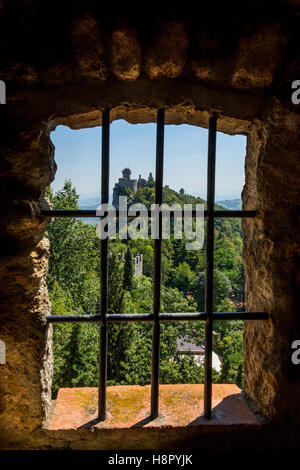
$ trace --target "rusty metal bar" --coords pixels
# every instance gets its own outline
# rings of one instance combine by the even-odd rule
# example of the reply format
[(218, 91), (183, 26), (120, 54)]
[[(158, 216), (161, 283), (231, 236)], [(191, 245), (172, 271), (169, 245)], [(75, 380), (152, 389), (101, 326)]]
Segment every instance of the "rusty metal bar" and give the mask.
[[(257, 216), (257, 211), (253, 210), (214, 210), (213, 213), (213, 217), (216, 218), (253, 218)], [(204, 210), (204, 217), (208, 218), (208, 212)]]
[[(108, 340), (107, 323), (108, 297), (108, 238), (101, 239), (100, 279), (101, 284), (100, 299), (100, 344), (99, 367), (98, 407), (98, 416), (100, 421), (106, 420), (106, 394), (107, 372), (107, 344)], [(110, 126), (110, 113), (108, 108), (102, 113), (102, 153), (101, 186), (101, 204), (108, 204), (109, 198), (109, 148)]]
[[(265, 320), (269, 318), (268, 313), (264, 312), (213, 312), (213, 320), (259, 320)], [(101, 317), (98, 315), (87, 315), (82, 314), (78, 315), (50, 315), (46, 317), (47, 323), (69, 323), (73, 322), (82, 323), (86, 323), (99, 322)], [(205, 312), (194, 312), (190, 313), (159, 313), (159, 321), (202, 321), (207, 319), (207, 316)], [(153, 321), (154, 317), (153, 313), (132, 314), (128, 313), (122, 314), (107, 314), (107, 323), (114, 322), (141, 321)]]
[[(159, 237), (154, 242), (154, 265), (153, 300), (153, 311), (154, 317), (152, 339), (152, 363), (151, 386), (151, 418), (154, 419), (158, 417), (159, 397), (159, 371), (160, 349), (160, 326), (159, 317), (161, 298), (161, 282), (162, 232), (162, 222), (161, 213), (159, 213), (158, 221)], [(163, 199), (163, 170), (164, 148), (164, 133), (165, 113), (165, 109), (159, 109), (157, 116), (157, 127), (156, 150), (156, 168), (155, 191), (155, 203), (161, 206)]]
[[(98, 218), (100, 219), (106, 217), (107, 214), (105, 213), (101, 216), (97, 215), (97, 210), (70, 210), (56, 209), (54, 210), (41, 210), (41, 215), (53, 218), (55, 217), (60, 218)], [(251, 210), (244, 211), (242, 210), (214, 210), (213, 215), (216, 218), (252, 218), (257, 216), (257, 211)], [(163, 217), (169, 217), (174, 218), (177, 213), (180, 215), (183, 213), (180, 211), (176, 211), (176, 210), (169, 213), (165, 210), (162, 214)], [(194, 217), (202, 214), (202, 211), (193, 210), (191, 211), (185, 211), (185, 214)], [(140, 216), (137, 210), (137, 214), (128, 216), (128, 219), (134, 218)], [(115, 210), (115, 217), (119, 219), (120, 215), (119, 210)], [(204, 209), (204, 217), (207, 218), (208, 216), (208, 211)], [(148, 210), (148, 217), (151, 218), (151, 210)], [(124, 217), (124, 213), (122, 213), (122, 217)]]
[(205, 328), (205, 352), (204, 375), (204, 414), (207, 419), (211, 419), (212, 399), (212, 357), (213, 335), (213, 300), (214, 256), (214, 215), (215, 193), (215, 173), (216, 151), (216, 139), (217, 119), (214, 115), (209, 121), (208, 152), (207, 175), (207, 208), (208, 212), (206, 242), (206, 274), (205, 297), (205, 309), (207, 316)]

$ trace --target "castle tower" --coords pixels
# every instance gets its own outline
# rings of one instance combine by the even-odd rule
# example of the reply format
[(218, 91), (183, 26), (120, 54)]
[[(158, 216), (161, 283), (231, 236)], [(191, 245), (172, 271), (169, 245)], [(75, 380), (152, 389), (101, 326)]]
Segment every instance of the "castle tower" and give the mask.
[(122, 172), (123, 178), (127, 180), (130, 180), (131, 176), (131, 170), (129, 168), (125, 168)]
[(141, 177), (141, 175), (139, 175), (139, 178), (137, 182), (137, 186), (138, 190), (139, 188), (143, 188), (146, 184), (146, 180)]
[(139, 277), (143, 275), (143, 254), (141, 254), (134, 257), (132, 257), (134, 266), (134, 275), (137, 277)]
[(124, 188), (128, 188), (132, 189), (134, 193), (136, 192), (138, 187), (138, 183), (136, 179), (131, 179), (131, 171), (129, 168), (125, 168), (122, 172), (122, 176), (116, 184), (113, 190), (113, 206), (118, 209), (119, 207), (119, 196), (120, 196), (125, 193), (124, 192)]

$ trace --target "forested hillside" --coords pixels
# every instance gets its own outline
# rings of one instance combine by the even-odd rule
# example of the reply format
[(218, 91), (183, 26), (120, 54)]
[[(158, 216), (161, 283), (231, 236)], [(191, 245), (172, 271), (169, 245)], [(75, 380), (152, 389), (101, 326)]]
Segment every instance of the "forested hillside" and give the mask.
[(218, 201), (219, 204), (228, 209), (233, 210), (241, 210), (242, 208), (242, 200), (240, 199), (230, 199), (228, 200)]
[[(96, 235), (96, 228), (77, 219), (56, 219), (48, 225), (46, 236), (50, 239), (51, 251), (47, 281), (53, 314), (99, 314), (100, 280), (100, 241)], [(152, 312), (153, 239), (123, 240), (116, 239), (109, 241), (109, 313), (135, 313)], [(171, 237), (168, 241), (163, 239), (162, 258), (162, 312), (189, 312), (204, 311), (205, 269), (205, 247), (197, 251), (186, 251), (185, 240), (178, 240)], [(82, 386), (98, 386), (99, 324), (56, 324), (54, 328), (54, 338), (55, 370), (53, 384), (54, 396), (59, 387)], [(108, 369), (108, 384), (149, 384), (151, 375), (151, 342), (152, 326), (149, 322), (109, 324)], [(242, 255), (242, 241), (240, 221), (235, 219), (215, 219), (215, 286), (214, 311), (230, 311), (243, 310), (244, 273)], [(202, 344), (204, 336), (204, 322), (169, 322), (161, 325), (161, 383), (203, 383), (203, 367), (195, 365), (193, 357), (179, 356), (177, 352), (177, 336), (188, 336), (195, 344)], [(214, 382), (242, 384), (243, 374), (242, 336), (243, 325), (241, 321), (214, 322), (214, 330), (221, 334), (221, 340), (218, 344), (218, 351), (223, 357), (222, 373), (214, 372)], [(66, 181), (64, 188), (54, 194), (48, 187), (47, 194), (54, 209), (77, 209), (79, 197), (70, 180)], [(154, 180), (148, 180), (145, 187), (134, 193), (127, 189), (128, 203), (143, 203), (149, 208), (155, 197)], [(164, 190), (164, 201), (170, 205), (175, 203), (186, 204), (205, 203), (202, 199), (179, 193), (166, 186)], [(143, 276), (136, 279), (133, 275), (131, 256), (137, 254), (144, 254)], [(123, 252), (124, 262), (119, 259)]]

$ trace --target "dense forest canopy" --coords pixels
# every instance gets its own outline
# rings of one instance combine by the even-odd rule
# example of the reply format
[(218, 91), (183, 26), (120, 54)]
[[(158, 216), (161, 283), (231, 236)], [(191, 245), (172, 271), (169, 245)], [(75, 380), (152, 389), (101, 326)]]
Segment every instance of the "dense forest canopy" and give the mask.
[[(78, 219), (56, 219), (48, 225), (46, 235), (50, 241), (51, 251), (47, 281), (52, 308), (52, 315), (84, 314), (99, 314), (100, 296), (100, 241), (96, 234), (96, 228)], [(123, 240), (109, 240), (109, 313), (152, 313), (153, 277), (153, 239)], [(189, 312), (204, 311), (205, 271), (205, 246), (200, 250), (186, 251), (185, 239), (174, 239), (171, 231), (171, 238), (162, 242), (162, 281), (161, 312)], [(98, 386), (99, 323), (85, 324), (54, 324), (54, 340), (55, 370), (53, 380), (53, 392), (55, 396), (59, 387), (84, 386)], [(152, 325), (147, 322), (109, 324), (108, 365), (108, 384), (149, 384), (151, 376), (151, 347)], [(244, 271), (242, 255), (242, 236), (240, 220), (234, 219), (220, 219), (215, 219), (214, 311), (235, 311), (244, 309)], [(160, 383), (202, 383), (204, 374), (203, 365), (197, 365), (192, 355), (179, 355), (177, 349), (177, 337), (185, 337), (199, 345), (203, 343), (204, 333), (204, 322), (170, 322), (161, 324)], [(217, 352), (222, 358), (222, 372), (213, 371), (214, 382), (243, 384), (243, 358), (242, 345), (243, 325), (241, 321), (214, 322), (214, 330), (219, 334), (220, 340), (217, 345)], [(50, 201), (53, 209), (78, 209), (79, 196), (69, 179), (62, 189), (54, 194), (49, 187), (46, 194)], [(145, 186), (134, 192), (127, 188), (123, 191), (130, 203), (143, 203), (149, 208), (155, 201), (155, 181), (149, 178)], [(166, 204), (205, 204), (204, 200), (174, 190), (165, 185), (163, 196)], [(132, 263), (132, 256), (143, 253), (143, 275), (135, 278)]]

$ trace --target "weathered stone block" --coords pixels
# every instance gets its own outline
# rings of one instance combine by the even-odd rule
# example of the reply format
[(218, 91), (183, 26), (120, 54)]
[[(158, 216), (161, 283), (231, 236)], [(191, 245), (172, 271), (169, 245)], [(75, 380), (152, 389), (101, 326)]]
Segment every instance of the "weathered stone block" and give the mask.
[(251, 33), (249, 37), (244, 37), (239, 40), (239, 51), (237, 61), (232, 78), (232, 83), (234, 87), (241, 89), (263, 89), (269, 87), (273, 81), (275, 71), (281, 62), (287, 38), (283, 32), (281, 25), (274, 25), (267, 26), (265, 25), (256, 31)]
[(118, 79), (125, 80), (134, 80), (139, 77), (141, 69), (141, 59), (142, 57), (141, 48), (135, 31), (124, 27), (113, 31), (111, 42), (111, 65), (113, 73)]
[(146, 53), (144, 69), (150, 79), (157, 79), (162, 77), (173, 78), (180, 76), (182, 72), (187, 59), (186, 55), (189, 43), (189, 37), (183, 24), (176, 22), (165, 22), (160, 25), (156, 32), (153, 44), (148, 49)]
[(77, 18), (73, 25), (72, 32), (72, 42), (74, 50), (74, 56), (81, 72), (86, 75), (96, 78), (105, 79), (107, 75), (107, 67), (105, 61), (105, 51), (103, 41), (102, 41), (98, 23), (91, 13), (88, 12)]

